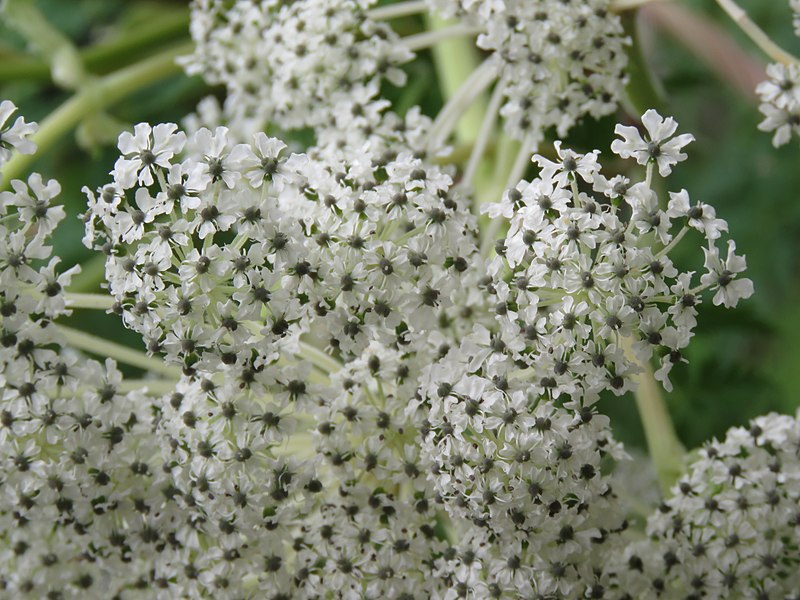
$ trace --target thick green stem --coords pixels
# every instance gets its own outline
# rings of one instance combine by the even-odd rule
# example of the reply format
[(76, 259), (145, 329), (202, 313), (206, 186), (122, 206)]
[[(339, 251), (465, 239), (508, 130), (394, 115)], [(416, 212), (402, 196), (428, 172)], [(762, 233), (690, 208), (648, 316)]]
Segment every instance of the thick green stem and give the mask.
[(160, 396), (169, 394), (175, 391), (175, 381), (171, 380), (157, 379), (125, 379), (117, 386), (117, 390), (123, 393), (137, 391), (144, 391), (149, 394), (155, 396)]
[(683, 464), (686, 451), (678, 438), (664, 400), (659, 383), (655, 379), (653, 371), (649, 364), (641, 365), (633, 355), (631, 338), (623, 337), (620, 342), (630, 360), (639, 365), (642, 371), (634, 377), (637, 387), (634, 395), (646, 438), (649, 452), (657, 473), (662, 492), (667, 493), (683, 471)]
[[(131, 64), (131, 59), (153, 54), (166, 44), (172, 45), (176, 42), (186, 38), (188, 34), (189, 15), (188, 11), (182, 10), (163, 15), (156, 19), (146, 28), (138, 27), (106, 43), (102, 43), (79, 50), (78, 54), (85, 68), (92, 73), (102, 75)], [(0, 61), (0, 81), (19, 80), (46, 81), (51, 79), (51, 69), (46, 61), (20, 54), (5, 56)]]
[[(443, 41), (430, 49), (433, 55), (440, 87), (445, 100), (453, 96), (459, 89), (464, 82), (482, 62), (473, 40), (469, 38), (459, 37)], [(480, 130), (483, 117), (487, 107), (487, 98), (483, 96), (475, 101), (469, 109), (465, 111), (459, 120), (455, 132), (457, 141), (461, 143), (471, 143), (475, 141)], [(453, 23), (429, 14), (426, 19), (430, 30), (434, 31), (451, 27)]]
[(105, 282), (105, 272), (106, 256), (101, 253), (97, 253), (81, 263), (81, 271), (73, 276), (69, 286), (69, 291), (77, 293), (87, 293), (97, 291), (101, 289), (101, 284)]
[(120, 344), (59, 324), (58, 329), (64, 336), (69, 346), (97, 356), (114, 359), (122, 363), (176, 379), (180, 378), (182, 372), (179, 368), (165, 364), (162, 359), (147, 356), (142, 352)]
[(114, 305), (115, 300), (112, 296), (99, 294), (83, 293), (68, 292), (64, 294), (67, 306), (71, 308), (102, 310), (109, 310)]
[(87, 117), (102, 110), (132, 93), (180, 71), (180, 67), (175, 62), (176, 58), (191, 51), (192, 46), (188, 44), (171, 48), (162, 53), (120, 70), (96, 81), (90, 82), (80, 91), (64, 103), (40, 123), (39, 130), (30, 138), (37, 144), (38, 150), (37, 154), (31, 155), (16, 154), (4, 167), (3, 172), (5, 186), (12, 179), (20, 177), (34, 160), (38, 154), (48, 149)]

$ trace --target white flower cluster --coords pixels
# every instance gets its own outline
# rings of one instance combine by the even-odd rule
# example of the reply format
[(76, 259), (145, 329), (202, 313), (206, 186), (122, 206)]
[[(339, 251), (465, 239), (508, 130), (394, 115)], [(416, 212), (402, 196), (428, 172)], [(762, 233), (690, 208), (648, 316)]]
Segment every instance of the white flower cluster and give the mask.
[[(264, 597), (319, 598), (334, 590), (340, 598), (416, 597), (421, 590), (435, 591), (441, 584), (430, 578), (430, 563), (448, 547), (435, 533), (437, 513), (432, 495), (426, 492), (426, 477), (402, 451), (402, 439), (413, 439), (413, 429), (404, 430), (401, 401), (382, 397), (374, 382), (391, 387), (392, 377), (403, 379), (399, 355), (374, 350), (339, 372), (335, 384), (312, 384), (313, 374), (300, 372), (274, 365), (253, 372), (250, 378), (237, 378), (230, 368), (222, 364), (216, 372), (200, 373), (179, 383), (174, 393), (163, 401), (160, 429), (165, 437), (163, 459), (170, 464), (185, 521), (206, 549), (196, 548), (192, 563), (198, 574), (194, 589), (181, 582), (170, 586), (173, 594), (196, 589), (195, 597)], [(406, 376), (406, 387), (413, 386), (413, 379)]]
[(534, 148), (542, 141), (545, 131), (553, 127), (561, 138), (585, 115), (597, 117), (608, 115), (616, 109), (626, 81), (625, 69), (627, 62), (625, 47), (627, 42), (619, 17), (610, 11), (610, 0), (517, 0), (509, 1), (487, 0), (428, 0), (433, 8), (449, 16), (459, 16), (486, 29), (478, 38), (478, 47), (491, 53), (490, 60), (494, 61), (505, 102), (501, 109), (506, 131), (514, 138), (528, 141)]
[[(85, 243), (105, 253), (108, 286), (124, 324), (142, 335), (149, 353), (181, 366), (180, 380), (125, 381), (110, 359), (104, 366), (67, 350), (71, 332), (53, 321), (69, 314), (66, 289), (76, 268), (61, 274), (46, 242), (65, 212), (51, 203), (60, 186), (35, 174), (0, 195), (0, 464), (0, 598), (302, 598), (310, 599), (604, 598), (630, 577), (617, 559), (631, 542), (624, 507), (611, 485), (610, 466), (625, 455), (606, 419), (588, 406), (601, 391), (630, 389), (633, 366), (621, 351), (621, 337), (629, 336), (638, 361), (663, 351), (662, 380), (690, 337), (701, 290), (712, 289), (716, 304), (732, 305), (753, 291), (732, 248), (723, 262), (714, 244), (727, 227), (709, 206), (672, 192), (666, 211), (659, 207), (652, 171), (668, 176), (692, 136), (676, 135), (677, 124), (650, 111), (642, 118), (648, 135), (620, 125), (612, 150), (647, 167), (643, 183), (601, 176), (596, 151), (583, 156), (557, 146), (559, 163), (539, 158), (540, 178), (516, 186), (488, 211), (511, 222), (490, 263), (481, 258), (477, 225), (469, 200), (444, 168), (427, 158), (429, 120), (414, 109), (401, 119), (367, 93), (332, 105), (314, 148), (288, 155), (285, 144), (260, 132), (243, 144), (241, 132), (198, 125), (217, 113), (207, 104), (188, 135), (173, 124), (140, 125), (121, 135), (112, 182), (88, 194)], [(679, 274), (666, 255), (693, 228), (706, 237), (706, 272), (694, 288), (689, 274)], [(789, 463), (797, 430), (784, 438), (782, 463)], [(770, 575), (748, 570), (749, 581), (772, 586)], [(797, 560), (787, 541), (776, 561)], [(789, 480), (769, 464), (776, 488)]]
[[(635, 364), (624, 350), (629, 343), (637, 361), (644, 364), (655, 354), (662, 365), (655, 376), (669, 389), (668, 374), (690, 340), (703, 290), (714, 291), (713, 304), (730, 307), (753, 293), (752, 281), (738, 277), (745, 268), (744, 258), (735, 254), (735, 244), (729, 240), (727, 258), (721, 258), (716, 243), (728, 226), (708, 204), (691, 201), (686, 190), (671, 192), (664, 207), (652, 179), (655, 167), (663, 177), (670, 174), (672, 166), (687, 156), (680, 149), (694, 138), (689, 135), (673, 136), (678, 124), (649, 110), (642, 119), (648, 134), (643, 138), (636, 128), (618, 125), (616, 131), (622, 138), (611, 144), (614, 153), (647, 165), (647, 179), (634, 183), (620, 174), (610, 179), (601, 174), (597, 151), (581, 155), (557, 145), (558, 162), (536, 156), (541, 172), (533, 182), (523, 181), (505, 194), (502, 202), (488, 207), (489, 216), (510, 219), (508, 234), (496, 244), (497, 255), (490, 265), (486, 284), (493, 298), (498, 329), (492, 333), (490, 345), (529, 367), (532, 384), (556, 397), (563, 395), (584, 403), (595, 401), (600, 390), (611, 389), (619, 394), (631, 389)], [(699, 231), (705, 239), (705, 273), (695, 282), (693, 272), (679, 272), (668, 255), (690, 230)], [(475, 364), (493, 364), (492, 353), (467, 350)]]
[(294, 2), (243, 0), (195, 0), (192, 6), (191, 33), (196, 45), (195, 53), (182, 61), (188, 73), (201, 75), (210, 83), (227, 86), (229, 104), (246, 113), (288, 128), (318, 125), (326, 120), (335, 104), (365, 90), (372, 90), (382, 77), (397, 85), (405, 83), (405, 73), (397, 67), (414, 57), (390, 27), (367, 18), (365, 11), (375, 0), (303, 0)]
[[(230, 146), (224, 129), (198, 131), (188, 139), (172, 125), (142, 126), (120, 138), (121, 156), (114, 169), (114, 182), (90, 195), (86, 240), (106, 249), (108, 282), (126, 323), (149, 339), (148, 347), (182, 363), (187, 377), (162, 404), (159, 428), (176, 489), (192, 491), (184, 511), (203, 539), (213, 539), (222, 549), (197, 555), (192, 564), (205, 584), (220, 576), (233, 590), (234, 573), (257, 573), (266, 555), (271, 569), (257, 581), (263, 587), (309, 598), (331, 587), (346, 597), (418, 596), (449, 598), (453, 593), (500, 597), (549, 588), (577, 598), (586, 588), (590, 550), (607, 539), (613, 494), (600, 473), (602, 457), (621, 455), (604, 419), (588, 412), (579, 417), (545, 402), (533, 418), (554, 421), (553, 431), (511, 440), (531, 419), (522, 403), (519, 426), (508, 430), (508, 441), (532, 456), (515, 468), (514, 495), (525, 493), (524, 508), (502, 512), (516, 532), (514, 558), (495, 539), (507, 529), (486, 528), (485, 518), (459, 508), (464, 500), (448, 491), (436, 466), (439, 457), (419, 442), (433, 431), (429, 406), (413, 402), (424, 367), (447, 355), (474, 326), (492, 322), (479, 282), (482, 272), (473, 217), (447, 174), (403, 148), (420, 147), (425, 120), (414, 111), (404, 120), (380, 112), (345, 140), (332, 129), (306, 155), (281, 156), (282, 144), (263, 135), (250, 144)], [(448, 526), (461, 541), (452, 548), (435, 532), (445, 510)], [(496, 486), (499, 469), (485, 469), (476, 487)], [(335, 357), (312, 353), (313, 342), (328, 344)], [(534, 549), (529, 539), (536, 531), (543, 536)], [(496, 447), (498, 466), (509, 448)], [(531, 496), (534, 476), (544, 488)], [(533, 507), (520, 528), (520, 511)], [(312, 352), (311, 361), (289, 359)]]
[[(460, 312), (483, 300), (470, 279), (477, 280), (478, 262), (475, 223), (447, 173), (401, 149), (377, 138), (396, 127), (395, 139), (420, 135), (403, 127), (407, 123), (389, 115), (360, 153), (348, 155), (336, 143), (310, 149), (307, 154), (283, 156), (284, 143), (259, 133), (251, 144), (228, 144), (226, 128), (201, 129), (189, 139), (173, 125), (138, 125), (134, 134), (122, 134), (113, 183), (89, 194), (86, 242), (108, 253), (107, 278), (125, 322), (143, 335), (151, 352), (161, 351), (187, 368), (212, 368), (220, 358), (227, 364), (249, 365), (254, 359), (271, 361), (275, 352), (294, 352), (299, 334), (311, 331), (315, 337), (347, 357), (359, 354), (371, 340), (409, 345), (434, 343), (425, 333), (456, 321)], [(424, 119), (409, 120), (416, 129)], [(459, 293), (473, 287), (472, 296)]]
[(57, 181), (44, 182), (38, 174), (32, 174), (27, 183), (12, 181), (13, 191), (0, 194), (0, 380), (2, 384), (0, 420), (0, 597), (13, 598), (111, 597), (121, 585), (134, 585), (154, 567), (137, 557), (151, 532), (164, 544), (180, 520), (178, 513), (165, 509), (157, 483), (164, 479), (160, 462), (153, 459), (152, 413), (142, 393), (123, 393), (119, 388), (122, 377), (110, 360), (104, 366), (66, 351), (55, 319), (68, 314), (63, 292), (76, 268), (58, 274), (58, 257), (52, 257), (47, 242), (65, 210), (50, 203), (60, 191)]
[(29, 138), (38, 128), (36, 123), (26, 123), (25, 118), (19, 115), (13, 123), (8, 124), (9, 118), (18, 109), (10, 100), (3, 100), (0, 104), (0, 169), (10, 159), (14, 151), (24, 154), (31, 154), (35, 152), (36, 146)]
[[(276, 364), (238, 371), (219, 360), (213, 370), (186, 377), (161, 399), (148, 398), (144, 388), (130, 393), (111, 360), (102, 365), (67, 351), (56, 319), (67, 314), (64, 292), (75, 269), (59, 275), (46, 242), (65, 212), (49, 203), (59, 192), (58, 183), (31, 176), (28, 187), (14, 180), (14, 191), (0, 194), (0, 329), (0, 377), (3, 387), (0, 415), (0, 591), (3, 598), (243, 598), (270, 589), (270, 597), (316, 598), (333, 588), (344, 598), (416, 597), (424, 588), (432, 594), (447, 587), (443, 580), (430, 578), (430, 566), (448, 547), (434, 532), (437, 525), (434, 495), (426, 494), (426, 478), (408, 456), (399, 461), (388, 444), (413, 438), (413, 430), (403, 431), (403, 400), (382, 399), (386, 410), (368, 404), (365, 394), (376, 392), (375, 382), (405, 381), (405, 395), (413, 394), (416, 378), (404, 370), (400, 352), (371, 353), (338, 374), (336, 387), (307, 384), (305, 365), (286, 367)], [(321, 438), (317, 454), (302, 456), (312, 445), (311, 429)], [(404, 481), (415, 483), (419, 491), (406, 497)], [(370, 381), (369, 392), (360, 392), (354, 380)], [(301, 411), (306, 405), (319, 407), (313, 415)], [(395, 480), (399, 491), (379, 487)], [(339, 452), (326, 450), (336, 438)], [(351, 436), (369, 437), (364, 446)]]
[(611, 597), (646, 599), (655, 598), (738, 598), (796, 600), (800, 589), (800, 457), (800, 419), (774, 413), (754, 419), (748, 428), (732, 428), (722, 442), (712, 442), (702, 449), (686, 475), (672, 488), (672, 495), (647, 522), (648, 539), (631, 545), (620, 558), (615, 575), (619, 593)]
[(422, 448), (436, 490), (453, 520), (473, 523), (484, 535), (500, 544), (505, 561), (505, 576), (495, 572), (489, 580), (507, 597), (582, 598), (600, 589), (595, 576), (607, 553), (617, 552), (627, 525), (619, 500), (602, 470), (611, 459), (623, 459), (622, 447), (612, 438), (607, 419), (587, 409), (574, 413), (536, 394), (538, 388), (510, 368), (507, 376), (488, 377), (467, 363), (457, 364), (451, 355), (428, 370), (422, 381), (420, 405), (428, 409)]
[(800, 135), (800, 64), (796, 63), (786, 64), (774, 63), (767, 66), (767, 73), (768, 79), (758, 85), (756, 91), (761, 101), (760, 109), (766, 118), (758, 125), (761, 131), (774, 132), (772, 142), (776, 148), (789, 142), (793, 134)]

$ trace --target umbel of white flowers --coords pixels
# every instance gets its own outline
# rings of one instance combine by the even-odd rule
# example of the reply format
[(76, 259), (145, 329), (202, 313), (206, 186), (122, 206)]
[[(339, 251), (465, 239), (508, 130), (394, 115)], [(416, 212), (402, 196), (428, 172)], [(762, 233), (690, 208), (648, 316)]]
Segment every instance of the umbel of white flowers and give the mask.
[[(557, 145), (558, 163), (538, 157), (539, 178), (518, 183), (487, 211), (511, 224), (492, 261), (481, 260), (479, 232), (468, 199), (445, 169), (424, 158), (426, 118), (413, 110), (403, 120), (377, 105), (353, 115), (354, 125), (344, 140), (340, 129), (320, 130), (317, 146), (287, 157), (284, 143), (260, 133), (239, 144), (227, 128), (197, 128), (188, 135), (172, 124), (142, 125), (121, 136), (112, 182), (88, 194), (85, 242), (106, 254), (108, 286), (124, 323), (141, 334), (148, 351), (180, 367), (183, 376), (165, 393), (132, 392), (111, 360), (102, 365), (69, 350), (70, 332), (56, 322), (68, 312), (65, 290), (75, 269), (59, 274), (47, 240), (65, 213), (52, 203), (60, 186), (35, 174), (0, 196), (0, 317), (3, 390), (1, 411), (0, 584), (8, 597), (422, 598), (625, 597), (616, 591), (646, 585), (615, 561), (632, 543), (624, 506), (604, 469), (608, 460), (625, 458), (604, 417), (591, 409), (600, 392), (629, 390), (636, 365), (620, 349), (627, 338), (638, 361), (659, 355), (662, 381), (689, 339), (703, 291), (730, 307), (753, 291), (732, 245), (724, 262), (715, 245), (727, 227), (707, 204), (690, 202), (687, 191), (671, 192), (667, 210), (659, 208), (653, 170), (667, 177), (691, 136), (675, 136), (677, 124), (650, 111), (642, 118), (648, 135), (620, 125), (613, 151), (648, 167), (644, 182), (601, 176), (597, 151), (582, 156)], [(678, 274), (667, 254), (694, 229), (705, 239), (706, 272), (692, 288), (691, 274)], [(653, 568), (663, 597), (684, 597), (681, 578), (669, 582), (658, 571), (663, 543), (636, 546), (636, 557)], [(747, 581), (774, 589), (793, 579), (750, 568)], [(3, 134), (23, 151), (32, 126), (19, 120)], [(770, 443), (783, 444), (785, 472), (797, 473), (789, 434)], [(785, 478), (774, 478), (775, 491), (790, 507), (794, 491)], [(770, 549), (777, 565), (796, 560), (788, 543)], [(759, 556), (747, 536), (738, 551)]]
[[(196, 45), (195, 52), (182, 60), (189, 74), (202, 74), (211, 84), (223, 83), (228, 88), (228, 109), (292, 128), (325, 123), (337, 103), (346, 98), (375, 99), (382, 79), (401, 86), (406, 78), (399, 66), (415, 57), (412, 52), (449, 35), (477, 35), (477, 46), (489, 55), (452, 101), (453, 106), (470, 102), (495, 82), (490, 116), (502, 115), (507, 133), (533, 149), (543, 140), (546, 129), (553, 128), (563, 137), (585, 115), (606, 116), (616, 109), (626, 81), (626, 43), (620, 18), (610, 10), (610, 0), (564, 2), (559, 0), (505, 1), (428, 0), (427, 4), (433, 11), (458, 20), (444, 31), (401, 38), (383, 20), (396, 14), (391, 7), (376, 7), (378, 0), (303, 0), (292, 2), (240, 0), (232, 5), (221, 0), (196, 0), (192, 5), (192, 35)], [(412, 8), (410, 12), (423, 12), (425, 4)]]
[(741, 598), (797, 600), (800, 596), (800, 475), (798, 468), (800, 441), (800, 423), (799, 418), (774, 414), (755, 418), (747, 427), (735, 427), (728, 431), (724, 440), (711, 442), (700, 450), (686, 473), (672, 489), (671, 495), (647, 521), (647, 539), (632, 544), (619, 556), (618, 565), (607, 565), (617, 588), (629, 598)]

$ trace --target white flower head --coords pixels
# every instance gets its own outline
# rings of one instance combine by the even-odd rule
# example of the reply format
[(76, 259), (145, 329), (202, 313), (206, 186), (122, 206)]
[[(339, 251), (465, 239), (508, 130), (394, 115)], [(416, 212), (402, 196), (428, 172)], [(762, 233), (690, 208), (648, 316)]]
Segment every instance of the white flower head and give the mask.
[(262, 121), (273, 120), (288, 128), (322, 124), (330, 117), (336, 104), (351, 95), (355, 88), (385, 79), (398, 86), (405, 84), (405, 74), (399, 65), (412, 59), (414, 55), (386, 23), (371, 20), (365, 9), (374, 1), (350, 0), (300, 0), (296, 2), (241, 0), (230, 2), (219, 0), (199, 0), (192, 3), (190, 28), (196, 46), (193, 54), (179, 60), (190, 74), (199, 74), (212, 84), (225, 84), (236, 111)]
[(491, 54), (488, 60), (493, 62), (498, 73), (497, 93), (502, 95), (500, 113), (505, 122), (505, 130), (511, 137), (524, 141), (533, 151), (541, 143), (547, 130), (553, 128), (559, 137), (565, 137), (574, 126), (587, 116), (598, 118), (616, 111), (626, 80), (627, 55), (624, 48), (629, 42), (618, 14), (609, 8), (608, 0), (569, 2), (554, 0), (426, 0), (433, 9), (448, 18), (455, 18), (478, 30), (477, 47)]
[(653, 109), (649, 109), (642, 117), (642, 122), (648, 134), (645, 140), (636, 127), (619, 125), (615, 126), (615, 133), (624, 139), (614, 140), (611, 145), (611, 150), (623, 158), (635, 158), (639, 164), (645, 165), (652, 161), (656, 162), (660, 174), (665, 177), (669, 175), (674, 165), (686, 159), (687, 155), (681, 152), (682, 148), (695, 139), (692, 134), (683, 134), (673, 137), (678, 127), (678, 123), (671, 117), (663, 118)]
[(728, 225), (725, 220), (716, 218), (715, 208), (707, 204), (699, 202), (691, 207), (688, 191), (684, 189), (679, 192), (669, 192), (670, 198), (668, 206), (667, 215), (672, 218), (688, 218), (688, 225), (704, 234), (710, 242), (720, 238), (721, 232), (728, 232)]
[(635, 598), (652, 598), (652, 581), (660, 580), (659, 598), (689, 598), (702, 582), (703, 597), (729, 598), (734, 590), (737, 598), (795, 598), (800, 585), (796, 544), (788, 540), (796, 540), (799, 518), (800, 487), (798, 483), (798, 444), (800, 440), (800, 424), (797, 417), (772, 413), (756, 418), (746, 427), (736, 427), (728, 431), (723, 441), (713, 441), (704, 446), (672, 489), (670, 495), (647, 520), (648, 539), (632, 544), (621, 557), (611, 559), (608, 565), (615, 574), (613, 589), (635, 594)]
[(152, 185), (154, 181), (154, 172), (159, 168), (167, 171), (171, 165), (171, 159), (182, 150), (186, 140), (186, 133), (177, 130), (177, 124), (163, 123), (152, 127), (146, 123), (139, 123), (134, 128), (134, 132), (123, 132), (119, 137), (118, 146), (122, 156), (116, 160), (113, 173), (116, 183), (124, 189), (133, 188), (137, 182), (141, 185)]
[(728, 240), (728, 254), (725, 260), (721, 260), (718, 247), (704, 249), (705, 255), (705, 266), (708, 272), (701, 277), (701, 283), (706, 286), (710, 286), (717, 289), (713, 299), (714, 305), (723, 305), (728, 308), (736, 306), (739, 300), (749, 298), (754, 292), (753, 282), (746, 278), (737, 278), (737, 275), (746, 269), (746, 261), (744, 257), (735, 254), (736, 246), (734, 240)]
[(11, 124), (7, 125), (6, 123), (11, 116), (18, 108), (9, 100), (3, 100), (0, 104), (0, 168), (11, 157), (12, 151), (16, 151), (22, 154), (31, 154), (35, 152), (36, 148), (36, 144), (28, 138), (36, 132), (38, 128), (37, 123), (26, 123), (24, 117), (20, 116)]

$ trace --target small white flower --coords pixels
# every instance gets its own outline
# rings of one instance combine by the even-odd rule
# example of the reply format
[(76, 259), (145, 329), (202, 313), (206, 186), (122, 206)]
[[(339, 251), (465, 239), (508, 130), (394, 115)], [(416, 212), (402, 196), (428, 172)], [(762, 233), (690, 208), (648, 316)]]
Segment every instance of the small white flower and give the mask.
[(766, 118), (757, 126), (759, 130), (767, 132), (774, 131), (772, 142), (773, 146), (779, 147), (789, 142), (793, 133), (800, 136), (800, 106), (796, 106), (791, 109), (783, 109), (769, 103), (762, 103), (758, 108)]
[(739, 300), (748, 298), (754, 293), (753, 282), (749, 279), (735, 277), (746, 269), (746, 261), (744, 257), (735, 255), (736, 246), (734, 240), (728, 240), (728, 256), (723, 262), (720, 258), (719, 251), (716, 247), (704, 249), (705, 257), (705, 268), (709, 271), (701, 277), (701, 283), (705, 286), (709, 286), (716, 290), (713, 300), (714, 305), (723, 305), (728, 308), (736, 306)]
[(653, 109), (648, 109), (641, 118), (648, 135), (645, 140), (636, 127), (619, 125), (615, 126), (615, 133), (624, 139), (614, 140), (611, 145), (611, 150), (623, 158), (634, 157), (640, 165), (645, 165), (654, 160), (658, 164), (659, 173), (666, 178), (671, 172), (672, 166), (686, 159), (687, 155), (681, 152), (682, 148), (694, 140), (694, 136), (690, 134), (682, 134), (673, 138), (679, 124), (671, 117), (663, 118)]
[(768, 79), (760, 83), (756, 88), (756, 92), (764, 103), (769, 103), (780, 109), (794, 110), (800, 105), (800, 64), (791, 64), (773, 63), (767, 66), (766, 72)]
[(16, 151), (22, 154), (33, 154), (36, 149), (36, 144), (27, 138), (35, 133), (38, 129), (38, 123), (26, 123), (24, 118), (20, 116), (10, 125), (5, 125), (9, 118), (18, 108), (9, 100), (3, 100), (0, 104), (0, 168), (11, 157), (12, 151)]
[(715, 208), (707, 204), (698, 202), (695, 206), (691, 206), (688, 192), (684, 189), (679, 192), (669, 192), (670, 198), (668, 205), (667, 216), (674, 218), (688, 218), (688, 225), (704, 234), (708, 240), (712, 241), (720, 238), (722, 232), (728, 232), (728, 225), (725, 220), (716, 218)]
[(119, 136), (118, 146), (122, 156), (116, 160), (113, 172), (115, 182), (124, 189), (129, 189), (137, 184), (150, 186), (154, 183), (154, 174), (157, 167), (166, 170), (170, 168), (173, 156), (181, 151), (186, 141), (186, 135), (182, 132), (177, 132), (177, 125), (169, 123), (159, 124), (153, 127), (146, 123), (139, 123), (134, 128), (134, 133), (124, 132)]

